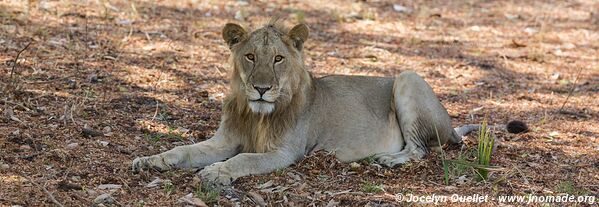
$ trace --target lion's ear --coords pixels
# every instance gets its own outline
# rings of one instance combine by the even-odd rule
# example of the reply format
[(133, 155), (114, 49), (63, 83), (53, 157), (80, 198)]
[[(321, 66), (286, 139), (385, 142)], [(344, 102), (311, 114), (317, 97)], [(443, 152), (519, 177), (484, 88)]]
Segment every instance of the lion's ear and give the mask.
[(309, 29), (307, 25), (302, 23), (295, 26), (289, 31), (288, 35), (291, 39), (293, 41), (294, 45), (298, 50), (302, 50), (303, 46), (303, 43), (307, 40), (309, 33)]
[(223, 29), (222, 32), (222, 36), (226, 43), (231, 47), (236, 44), (242, 41), (245, 37), (247, 33), (240, 25), (232, 23), (227, 23)]

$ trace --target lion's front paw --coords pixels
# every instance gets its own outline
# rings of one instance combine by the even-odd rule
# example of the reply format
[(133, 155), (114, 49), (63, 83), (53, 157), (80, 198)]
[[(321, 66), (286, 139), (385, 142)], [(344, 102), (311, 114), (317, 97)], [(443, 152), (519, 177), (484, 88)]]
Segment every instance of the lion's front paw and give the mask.
[(132, 162), (132, 170), (133, 172), (137, 172), (141, 171), (145, 169), (154, 169), (160, 171), (165, 171), (171, 168), (171, 167), (165, 164), (163, 159), (160, 158), (160, 156), (155, 155), (153, 156), (139, 157), (135, 158)]
[(230, 185), (235, 179), (232, 175), (230, 171), (226, 168), (224, 162), (218, 162), (211, 165), (207, 166), (202, 170), (199, 172), (199, 176), (204, 180), (218, 185)]

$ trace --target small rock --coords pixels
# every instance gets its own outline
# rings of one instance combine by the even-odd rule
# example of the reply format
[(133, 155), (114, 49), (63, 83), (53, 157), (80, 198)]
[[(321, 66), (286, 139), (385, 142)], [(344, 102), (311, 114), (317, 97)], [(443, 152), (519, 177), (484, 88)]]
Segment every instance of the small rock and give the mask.
[(68, 150), (69, 149), (73, 149), (79, 146), (79, 144), (77, 143), (71, 143), (66, 146)]
[(78, 81), (74, 80), (71, 79), (67, 81), (68, 87), (68, 89), (76, 89), (77, 87), (77, 82)]
[(470, 29), (471, 30), (477, 32), (481, 31), (481, 27), (476, 25), (475, 26), (471, 26)]
[(31, 150), (31, 147), (28, 145), (21, 145), (20, 148), (21, 150), (25, 150), (26, 151)]
[(114, 199), (110, 194), (106, 193), (104, 194), (102, 194), (95, 198), (93, 202), (95, 204), (111, 204), (115, 201)]
[(524, 33), (525, 31), (528, 35), (532, 35), (538, 33), (538, 29), (532, 28), (533, 27), (528, 27), (524, 29)]
[(145, 186), (148, 188), (156, 187), (162, 185), (160, 184), (166, 181), (159, 178), (156, 178)]
[(0, 162), (0, 170), (7, 170), (11, 167), (9, 165), (4, 163)]
[(104, 127), (102, 131), (105, 133), (110, 133), (111, 131), (111, 127), (107, 126), (105, 127)]
[(234, 17), (236, 20), (243, 21), (245, 20), (245, 16), (246, 16), (242, 10), (238, 10), (235, 14), (235, 17)]
[(353, 162), (349, 164), (352, 169), (357, 169), (361, 167), (361, 165), (359, 163)]
[(403, 6), (399, 4), (393, 4), (393, 8), (396, 12), (405, 13), (411, 13), (413, 10), (411, 8)]
[(552, 74), (551, 77), (552, 80), (558, 80), (559, 79), (561, 74), (558, 72), (556, 72)]
[(202, 200), (198, 198), (193, 196), (193, 193), (190, 193), (178, 199), (179, 202), (182, 203), (189, 205), (195, 206), (198, 207), (209, 207)]
[(99, 141), (99, 142), (103, 147), (104, 145), (104, 147), (109, 145), (109, 142), (105, 141)]
[(20, 130), (18, 129), (14, 130), (16, 131), (11, 132), (11, 134), (9, 135), (15, 136), (15, 137), (20, 135)]
[(85, 137), (94, 137), (103, 135), (102, 133), (94, 130), (90, 128), (84, 127), (82, 130), (81, 134)]
[(457, 185), (462, 185), (467, 184), (470, 180), (465, 176), (467, 175), (463, 175), (459, 177), (458, 178), (456, 181)]
[(104, 136), (108, 136), (108, 137), (113, 135), (114, 133), (112, 131), (111, 127), (107, 126), (105, 127), (104, 127), (102, 131), (104, 134)]
[(96, 188), (100, 190), (114, 189), (118, 189), (122, 187), (122, 185), (112, 184), (104, 184), (100, 185)]
[(87, 79), (89, 79), (87, 80), (91, 83), (95, 83), (99, 82), (99, 78), (98, 78), (97, 74), (90, 74)]

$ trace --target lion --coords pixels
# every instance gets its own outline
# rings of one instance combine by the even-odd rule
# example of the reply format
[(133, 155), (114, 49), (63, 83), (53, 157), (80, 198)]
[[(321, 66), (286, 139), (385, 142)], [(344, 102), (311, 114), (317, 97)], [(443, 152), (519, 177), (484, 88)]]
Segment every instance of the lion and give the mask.
[(161, 171), (179, 168), (200, 168), (199, 175), (203, 180), (227, 186), (240, 177), (267, 173), (290, 166), (308, 154), (321, 150), (333, 152), (340, 161), (349, 162), (373, 156), (380, 164), (390, 167), (422, 158), (432, 149), (437, 149), (447, 143), (461, 143), (463, 135), (477, 128), (474, 124), (453, 129), (450, 116), (426, 81), (415, 72), (405, 71), (394, 77), (374, 77), (334, 75), (316, 78), (308, 72), (304, 63), (303, 46), (310, 34), (307, 24), (299, 24), (289, 29), (279, 21), (271, 21), (264, 26), (249, 33), (239, 24), (227, 23), (222, 30), (222, 37), (230, 49), (231, 55), (230, 60), (233, 69), (230, 81), (230, 92), (223, 102), (221, 123), (213, 137), (200, 143), (177, 147), (156, 155), (135, 158), (132, 163), (133, 172), (153, 168)]

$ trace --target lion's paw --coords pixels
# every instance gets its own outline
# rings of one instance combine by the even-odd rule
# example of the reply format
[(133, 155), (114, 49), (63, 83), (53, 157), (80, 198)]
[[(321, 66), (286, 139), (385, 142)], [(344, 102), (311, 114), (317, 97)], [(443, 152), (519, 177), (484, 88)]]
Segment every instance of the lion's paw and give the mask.
[(132, 170), (133, 172), (137, 172), (141, 171), (145, 169), (154, 169), (160, 171), (165, 171), (171, 168), (171, 167), (165, 164), (163, 160), (159, 156), (155, 155), (156, 156), (136, 157), (132, 162)]
[(235, 179), (231, 174), (231, 173), (225, 166), (224, 162), (218, 162), (211, 165), (207, 166), (202, 170), (199, 172), (199, 176), (204, 180), (213, 184), (220, 185), (230, 185)]
[(410, 159), (410, 158), (406, 156), (388, 155), (384, 155), (380, 157), (379, 157), (377, 161), (381, 164), (386, 166), (389, 167), (393, 167), (400, 164), (403, 164), (409, 161)]

